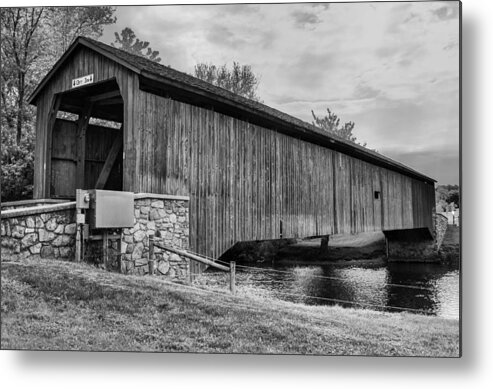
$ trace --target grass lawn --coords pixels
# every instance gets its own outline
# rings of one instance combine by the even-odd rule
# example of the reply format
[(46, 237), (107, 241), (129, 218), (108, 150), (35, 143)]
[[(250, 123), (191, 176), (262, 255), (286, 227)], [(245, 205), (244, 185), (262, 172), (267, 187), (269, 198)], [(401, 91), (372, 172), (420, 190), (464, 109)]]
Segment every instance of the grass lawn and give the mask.
[(129, 276), (106, 272), (88, 265), (46, 260), (34, 262), (11, 263), (1, 262), (1, 348), (8, 349), (178, 352), (300, 354), (346, 355), (423, 356), (459, 357), (459, 321), (405, 313), (387, 313), (336, 307), (314, 307), (249, 296), (233, 296), (217, 292), (197, 291), (186, 286), (168, 283), (158, 278)]

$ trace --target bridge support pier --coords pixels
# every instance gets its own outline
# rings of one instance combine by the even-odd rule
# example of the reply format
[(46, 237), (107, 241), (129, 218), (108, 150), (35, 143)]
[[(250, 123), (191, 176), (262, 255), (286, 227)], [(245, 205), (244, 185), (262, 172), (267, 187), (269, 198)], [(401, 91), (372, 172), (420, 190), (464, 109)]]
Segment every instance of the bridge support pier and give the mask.
[(321, 242), (319, 252), (321, 254), (328, 254), (328, 245), (330, 236), (328, 235), (321, 238)]
[(388, 261), (393, 262), (432, 262), (440, 260), (437, 255), (436, 242), (431, 232), (428, 228), (419, 228), (417, 229), (390, 230), (384, 231), (386, 246), (386, 256)]

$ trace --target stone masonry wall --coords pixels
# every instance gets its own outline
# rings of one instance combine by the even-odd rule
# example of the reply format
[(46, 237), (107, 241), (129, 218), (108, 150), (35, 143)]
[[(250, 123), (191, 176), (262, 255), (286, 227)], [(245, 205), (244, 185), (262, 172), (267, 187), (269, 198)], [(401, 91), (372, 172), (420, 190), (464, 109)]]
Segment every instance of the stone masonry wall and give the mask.
[(446, 232), (447, 226), (447, 219), (439, 214), (434, 214), (433, 219), (434, 217), (435, 230), (433, 231), (434, 239), (413, 239), (407, 240), (403, 239), (395, 240), (388, 240), (389, 250), (389, 261), (431, 262), (436, 262), (441, 260), (438, 253)]
[(435, 235), (436, 233), (435, 240), (436, 250), (438, 251), (440, 249), (448, 227), (448, 221), (447, 217), (443, 216), (442, 214), (436, 213), (435, 216)]
[(39, 207), (2, 211), (1, 230), (1, 261), (17, 261), (25, 259), (48, 258), (54, 258), (66, 260), (74, 260), (74, 252), (76, 227), (75, 220), (75, 204), (71, 205), (64, 204), (47, 207), (43, 212)]
[[(149, 235), (156, 235), (155, 242), (181, 249), (187, 249), (189, 245), (189, 202), (187, 198), (175, 196), (162, 196), (150, 194), (143, 196), (136, 195), (134, 206), (135, 224), (133, 228), (127, 228), (123, 230), (121, 247), (123, 272), (134, 274), (148, 274), (149, 246)], [(156, 274), (174, 280), (186, 280), (189, 274), (189, 260), (178, 255), (166, 252), (155, 246), (155, 262)]]

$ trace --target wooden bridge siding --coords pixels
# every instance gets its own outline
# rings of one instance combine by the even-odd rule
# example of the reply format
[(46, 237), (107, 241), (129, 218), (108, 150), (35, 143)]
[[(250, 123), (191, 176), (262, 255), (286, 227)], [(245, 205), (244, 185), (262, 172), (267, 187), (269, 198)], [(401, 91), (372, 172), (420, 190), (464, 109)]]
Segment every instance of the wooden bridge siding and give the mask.
[[(280, 221), (283, 220), (283, 237), (298, 237), (416, 227), (422, 225), (426, 217), (418, 224), (415, 215), (426, 210), (420, 203), (423, 184), (410, 178), (332, 150), (202, 108), (139, 91), (138, 120), (133, 125), (140, 128), (137, 151), (138, 169), (136, 191), (190, 195), (190, 242), (192, 250), (215, 258), (239, 241), (280, 238)], [(382, 192), (379, 200), (374, 199), (374, 190)]]
[[(137, 75), (113, 61), (82, 47), (59, 70), (42, 91), (37, 104), (37, 134), (35, 176), (35, 198), (49, 197), (49, 175), (45, 170), (51, 146), (47, 132), (47, 124), (54, 94), (70, 90), (72, 79), (93, 73), (95, 82), (116, 78), (124, 103), (124, 145), (123, 190), (184, 195), (190, 195), (190, 240), (192, 249), (201, 253), (217, 257), (236, 242), (258, 239), (274, 239), (279, 237), (281, 219), (283, 223), (283, 237), (297, 237), (387, 229), (432, 227), (431, 214), (434, 204), (434, 187), (389, 170), (378, 167), (332, 150), (205, 109), (167, 99), (141, 91)], [(381, 201), (374, 201), (373, 192), (378, 189), (382, 192)]]
[[(52, 197), (55, 193), (58, 197), (73, 197), (76, 189), (76, 170), (77, 148), (76, 134), (77, 130), (77, 123), (72, 121), (57, 119), (54, 126), (53, 133), (51, 171), (51, 177)], [(87, 130), (86, 145), (84, 181), (84, 188), (94, 188), (104, 165), (109, 150), (119, 130), (100, 126), (89, 125)], [(117, 190), (121, 188), (121, 175), (116, 173), (121, 172), (122, 167), (120, 154), (120, 160), (115, 163), (106, 185), (106, 189), (113, 190)]]
[[(47, 130), (48, 119), (54, 95), (60, 92), (71, 90), (71, 83), (73, 79), (89, 74), (94, 74), (94, 83), (110, 79), (116, 77), (124, 103), (124, 147), (125, 155), (123, 173), (123, 190), (133, 190), (133, 184), (136, 178), (136, 170), (140, 169), (135, 160), (136, 147), (134, 140), (138, 137), (135, 133), (138, 129), (128, 123), (133, 123), (134, 112), (138, 112), (138, 102), (134, 97), (134, 91), (139, 91), (137, 75), (113, 61), (85, 48), (77, 50), (57, 72), (43, 90), (37, 101), (37, 114), (36, 129), (37, 139), (35, 152), (34, 191), (34, 198), (45, 198), (50, 196), (49, 189), (49, 159), (51, 146)], [(48, 171), (44, 168), (46, 162)]]

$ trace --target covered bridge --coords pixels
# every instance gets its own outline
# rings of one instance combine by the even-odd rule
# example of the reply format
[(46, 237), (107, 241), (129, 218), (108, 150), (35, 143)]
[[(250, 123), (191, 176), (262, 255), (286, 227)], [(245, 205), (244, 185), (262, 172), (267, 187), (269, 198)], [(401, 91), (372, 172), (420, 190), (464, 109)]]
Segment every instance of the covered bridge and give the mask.
[[(285, 238), (297, 238), (376, 231), (418, 230), (430, 236), (433, 232), (434, 180), (412, 169), (375, 152), (328, 134), (307, 123), (257, 102), (242, 97), (181, 72), (90, 39), (79, 37), (44, 78), (29, 99), (37, 108), (34, 198), (74, 198), (76, 188), (88, 189), (95, 188), (136, 192), (189, 196), (189, 246), (195, 252), (217, 258), (237, 242)], [(121, 123), (117, 128), (89, 124), (90, 117)], [(56, 119), (59, 110), (79, 115), (75, 121)]]

